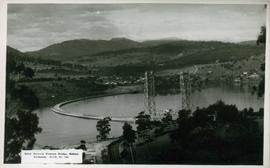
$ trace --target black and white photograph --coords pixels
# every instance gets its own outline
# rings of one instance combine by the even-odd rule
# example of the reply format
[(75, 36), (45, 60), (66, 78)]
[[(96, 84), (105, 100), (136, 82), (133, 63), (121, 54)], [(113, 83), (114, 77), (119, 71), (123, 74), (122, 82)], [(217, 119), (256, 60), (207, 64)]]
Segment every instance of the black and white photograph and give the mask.
[(3, 164), (29, 164), (34, 163), (45, 164), (49, 163), (62, 164), (116, 164), (125, 165), (138, 164), (143, 165), (214, 165), (264, 165), (264, 127), (265, 99), (267, 10), (269, 6), (265, 3), (256, 4), (158, 3), (89, 3), (81, 4), (75, 3), (11, 3), (7, 5), (6, 54), (1, 56), (6, 58), (5, 70), (5, 100), (3, 150)]

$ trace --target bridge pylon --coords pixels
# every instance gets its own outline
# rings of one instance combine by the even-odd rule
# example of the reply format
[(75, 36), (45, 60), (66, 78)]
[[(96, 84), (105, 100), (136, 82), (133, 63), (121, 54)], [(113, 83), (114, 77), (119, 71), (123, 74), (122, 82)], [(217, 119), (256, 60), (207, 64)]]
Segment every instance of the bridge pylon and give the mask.
[(182, 74), (181, 72), (179, 76), (180, 80), (180, 84), (179, 82), (180, 88), (180, 102), (181, 100), (180, 105), (181, 105), (180, 109), (185, 110), (191, 110), (191, 87), (190, 74), (187, 72), (182, 72)]
[(155, 98), (156, 94), (155, 87), (155, 76), (153, 71), (149, 71), (145, 72), (144, 90), (145, 97), (144, 104), (145, 109), (145, 113), (150, 115), (153, 120), (157, 119), (156, 105)]

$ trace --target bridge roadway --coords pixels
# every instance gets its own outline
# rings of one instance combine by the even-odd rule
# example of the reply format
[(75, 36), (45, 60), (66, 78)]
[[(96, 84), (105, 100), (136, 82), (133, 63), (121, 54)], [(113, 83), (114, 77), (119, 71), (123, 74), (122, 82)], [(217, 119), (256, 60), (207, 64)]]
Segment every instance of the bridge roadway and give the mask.
[[(71, 117), (86, 119), (95, 120), (100, 120), (104, 118), (104, 116), (91, 115), (85, 114), (78, 114), (70, 113), (61, 108), (63, 106), (67, 104), (81, 100), (82, 99), (75, 99), (77, 100), (73, 100), (60, 103), (55, 105), (56, 106), (51, 107), (51, 110), (57, 114), (58, 114)], [(111, 121), (118, 122), (122, 122), (135, 123), (135, 118), (131, 118), (117, 117), (111, 117)]]

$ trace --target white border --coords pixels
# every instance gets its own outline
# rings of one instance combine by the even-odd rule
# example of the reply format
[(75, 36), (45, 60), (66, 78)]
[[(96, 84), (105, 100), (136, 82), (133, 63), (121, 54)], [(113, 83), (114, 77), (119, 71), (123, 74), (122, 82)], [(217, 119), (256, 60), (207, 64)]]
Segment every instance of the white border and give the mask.
[(3, 148), (4, 144), (3, 140), (4, 134), (4, 128), (5, 106), (5, 82), (6, 60), (7, 28), (7, 4), (18, 3), (40, 3), (63, 4), (78, 4), (91, 3), (95, 4), (122, 3), (156, 3), (160, 4), (171, 3), (177, 3), (200, 4), (267, 4), (267, 15), (266, 19), (267, 37), (266, 51), (265, 60), (266, 64), (265, 75), (265, 101), (264, 107), (265, 111), (264, 116), (264, 162), (263, 166), (227, 166), (191, 165), (170, 165), (170, 167), (174, 167), (189, 168), (193, 167), (198, 168), (216, 168), (220, 167), (225, 168), (231, 167), (244, 168), (270, 168), (270, 162), (269, 152), (270, 148), (269, 144), (270, 138), (269, 140), (270, 131), (269, 126), (270, 94), (270, 66), (270, 42), (269, 44), (270, 36), (270, 0), (0, 0), (0, 95), (0, 137), (0, 168), (13, 168), (17, 167), (32, 168), (46, 168), (50, 167), (54, 168), (71, 167), (87, 167), (91, 166), (98, 167), (106, 167), (108, 166), (113, 168), (124, 167), (147, 167), (154, 166), (158, 168), (164, 167), (168, 165), (44, 165), (26, 164), (28, 165), (20, 164), (3, 164), (3, 154), (4, 150)]

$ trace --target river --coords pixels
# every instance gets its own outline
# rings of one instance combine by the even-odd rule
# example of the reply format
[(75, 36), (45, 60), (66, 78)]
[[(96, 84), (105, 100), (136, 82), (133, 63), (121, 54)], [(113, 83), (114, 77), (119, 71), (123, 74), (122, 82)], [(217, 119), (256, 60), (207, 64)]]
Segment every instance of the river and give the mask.
[[(97, 120), (90, 120), (70, 117), (57, 114), (53, 112), (48, 108), (44, 108), (36, 111), (40, 119), (40, 126), (43, 130), (41, 134), (36, 135), (37, 140), (35, 145), (38, 147), (49, 145), (59, 147), (78, 143), (82, 139), (89, 141), (95, 141), (97, 133), (96, 126)], [(124, 117), (133, 117), (143, 110), (144, 104), (144, 96), (141, 92), (140, 94), (127, 94), (103, 97), (85, 100), (65, 105), (62, 107), (65, 111), (73, 113), (87, 114), (107, 116)], [(216, 102), (217, 100), (221, 100), (228, 104), (235, 104), (240, 109), (252, 107), (256, 111), (263, 107), (263, 98), (259, 98), (255, 95), (253, 95), (245, 88), (238, 86), (213, 86), (203, 90), (193, 92), (191, 96), (192, 108), (201, 107), (205, 107)], [(178, 109), (180, 106), (180, 97), (177, 93), (172, 95), (158, 95), (156, 98), (156, 105), (158, 110), (171, 109)], [(115, 122), (111, 122), (111, 131), (110, 136), (115, 137), (122, 134), (122, 127), (123, 123)]]

